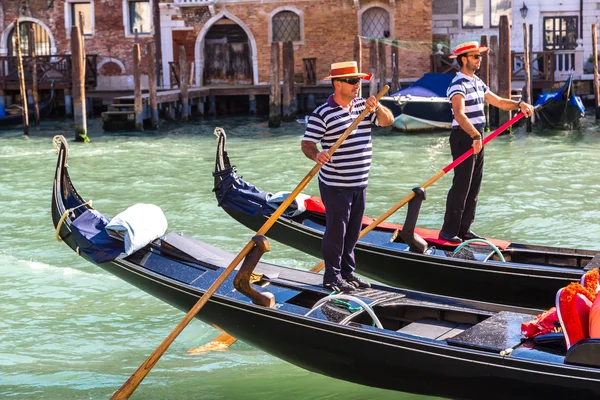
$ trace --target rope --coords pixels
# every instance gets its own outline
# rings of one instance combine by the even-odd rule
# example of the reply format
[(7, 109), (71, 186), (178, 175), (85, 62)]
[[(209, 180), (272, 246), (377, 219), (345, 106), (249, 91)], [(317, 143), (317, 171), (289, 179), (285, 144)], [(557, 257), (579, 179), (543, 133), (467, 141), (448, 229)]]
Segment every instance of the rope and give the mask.
[[(382, 38), (376, 38), (364, 36), (358, 36), (363, 40), (375, 42), (379, 43), (380, 42), (384, 43), (390, 46), (409, 51), (426, 53), (430, 54), (433, 53), (433, 49), (434, 43), (432, 42), (405, 41), (397, 40), (393, 40)], [(448, 46), (442, 43), (443, 47), (449, 48)]]
[(60, 230), (64, 221), (70, 212), (74, 211), (76, 209), (87, 205), (91, 207), (92, 205), (92, 200), (90, 200), (76, 207), (69, 209), (66, 210), (62, 215), (56, 226), (55, 234), (57, 241), (61, 242), (63, 240), (60, 236)]

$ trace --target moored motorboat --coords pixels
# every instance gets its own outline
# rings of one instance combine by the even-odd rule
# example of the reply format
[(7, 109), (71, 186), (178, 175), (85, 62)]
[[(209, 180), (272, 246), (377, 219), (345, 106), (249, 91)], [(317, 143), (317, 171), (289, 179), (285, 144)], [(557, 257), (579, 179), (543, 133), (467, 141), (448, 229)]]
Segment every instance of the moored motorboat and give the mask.
[[(429, 244), (425, 250), (417, 248), (403, 239), (403, 226), (384, 222), (359, 240), (355, 252), (359, 273), (388, 285), (447, 295), (500, 303), (544, 308), (547, 299), (553, 296), (559, 288), (579, 279), (585, 269), (600, 265), (599, 250), (585, 250), (516, 243), (504, 240), (490, 239), (483, 245), (460, 249), (456, 253), (457, 245), (440, 239), (438, 230), (414, 228), (415, 232)], [(234, 219), (253, 230), (257, 230), (273, 212), (271, 194), (263, 191), (241, 178), (231, 164), (226, 149), (226, 136), (222, 130), (218, 130), (218, 140), (214, 178), (214, 191), (219, 205)], [(281, 216), (267, 234), (268, 237), (312, 255), (321, 258), (321, 242), (325, 227), (324, 207), (317, 197), (307, 197), (299, 203), (300, 208)], [(363, 228), (372, 223), (375, 219), (364, 217)]]
[(409, 86), (398, 91), (390, 96), (383, 97), (380, 102), (391, 110), (394, 116), (393, 128), (407, 132), (418, 132), (436, 130), (451, 130), (452, 114), (450, 103), (446, 95), (446, 91), (454, 76), (454, 74), (427, 73), (424, 76)]
[[(564, 345), (548, 344), (521, 336), (521, 325), (536, 316), (538, 310), (491, 304), (374, 285), (372, 289), (358, 290), (351, 295), (332, 296), (320, 286), (321, 276), (310, 272), (259, 262), (254, 270), (254, 289), (262, 293), (269, 292), (274, 296), (275, 307), (258, 306), (234, 287), (234, 278), (229, 276), (196, 316), (203, 321), (219, 327), (249, 344), (310, 371), (360, 384), (400, 391), (454, 398), (477, 399), (507, 399), (555, 398), (586, 399), (600, 396), (600, 342), (596, 339), (584, 339), (574, 344), (568, 351)], [(51, 211), (57, 237), (75, 252), (94, 264), (186, 313), (221, 275), (234, 256), (204, 242), (179, 233), (169, 233), (147, 243), (129, 255), (125, 254), (123, 242), (106, 234), (101, 216), (75, 189), (68, 172), (68, 148), (65, 138), (59, 137), (54, 139), (58, 147), (58, 158), (54, 181)]]
[(562, 87), (553, 92), (539, 95), (535, 105), (546, 104), (543, 108), (536, 110), (536, 119), (544, 128), (567, 130), (577, 129), (580, 125), (580, 121), (585, 115), (585, 108), (580, 97), (576, 95), (573, 87), (572, 76), (571, 75)]

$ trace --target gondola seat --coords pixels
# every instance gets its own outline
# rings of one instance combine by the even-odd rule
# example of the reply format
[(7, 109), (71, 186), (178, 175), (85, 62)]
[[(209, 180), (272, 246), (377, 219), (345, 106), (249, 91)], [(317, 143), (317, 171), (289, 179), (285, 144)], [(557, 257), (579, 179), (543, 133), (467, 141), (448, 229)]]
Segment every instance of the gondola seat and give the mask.
[(467, 324), (463, 324), (447, 321), (442, 321), (431, 318), (423, 318), (423, 319), (413, 322), (398, 330), (397, 332), (438, 340), (445, 340), (453, 337), (461, 333), (473, 325)]

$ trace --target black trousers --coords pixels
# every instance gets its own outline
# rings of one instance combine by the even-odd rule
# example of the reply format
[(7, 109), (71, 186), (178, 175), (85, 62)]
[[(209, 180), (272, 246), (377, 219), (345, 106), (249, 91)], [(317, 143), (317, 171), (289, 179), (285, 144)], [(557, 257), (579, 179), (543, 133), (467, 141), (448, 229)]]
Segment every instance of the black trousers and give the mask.
[(326, 227), (323, 238), (322, 245), (323, 258), (325, 263), (325, 270), (323, 278), (324, 283), (334, 283), (352, 275), (356, 268), (354, 250), (358, 240), (362, 226), (362, 220), (365, 208), (366, 198), (366, 188), (345, 188), (329, 186), (319, 181), (320, 194), (326, 209)]
[[(454, 176), (452, 184), (447, 196), (446, 209), (442, 231), (449, 236), (462, 235), (469, 231), (475, 216), (477, 202), (483, 176), (484, 156), (484, 149), (482, 148), (481, 152), (466, 159), (454, 169)], [(473, 139), (465, 132), (461, 129), (453, 129), (450, 135), (450, 141), (451, 153), (454, 160), (472, 148)]]

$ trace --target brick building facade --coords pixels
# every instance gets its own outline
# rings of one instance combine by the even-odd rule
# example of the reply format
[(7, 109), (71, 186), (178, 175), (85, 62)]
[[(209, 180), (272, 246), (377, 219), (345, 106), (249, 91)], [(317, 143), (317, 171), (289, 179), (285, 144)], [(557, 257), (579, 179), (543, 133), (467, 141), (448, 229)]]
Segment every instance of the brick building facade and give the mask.
[[(83, 16), (86, 54), (98, 54), (99, 89), (106, 87), (126, 89), (132, 88), (132, 46), (135, 42), (134, 26), (138, 28), (138, 39), (142, 49), (143, 71), (147, 62), (145, 55), (146, 43), (154, 40), (153, 12), (158, 11), (160, 15), (162, 65), (165, 86), (169, 86), (169, 62), (178, 61), (180, 45), (184, 45), (187, 60), (194, 63), (194, 84), (218, 83), (233, 84), (240, 82), (255, 84), (269, 83), (270, 65), (270, 46), (275, 35), (277, 40), (293, 40), (294, 46), (296, 75), (301, 76), (304, 70), (303, 58), (315, 58), (317, 80), (327, 76), (331, 62), (353, 59), (354, 38), (360, 34), (363, 38), (363, 70), (368, 70), (370, 37), (400, 41), (399, 64), (399, 78), (416, 78), (429, 70), (432, 37), (431, 18), (432, 9), (431, 1), (413, 2), (394, 0), (303, 0), (291, 1), (269, 0), (171, 0), (159, 3), (158, 8), (154, 8), (153, 0), (0, 0), (0, 55), (11, 55), (11, 34), (14, 30), (14, 19), (37, 26), (47, 42), (43, 50), (51, 55), (70, 53), (70, 28)], [(236, 74), (238, 68), (248, 79), (226, 79)], [(390, 46), (388, 46), (388, 79), (391, 75)], [(228, 75), (219, 81), (219, 72)]]

